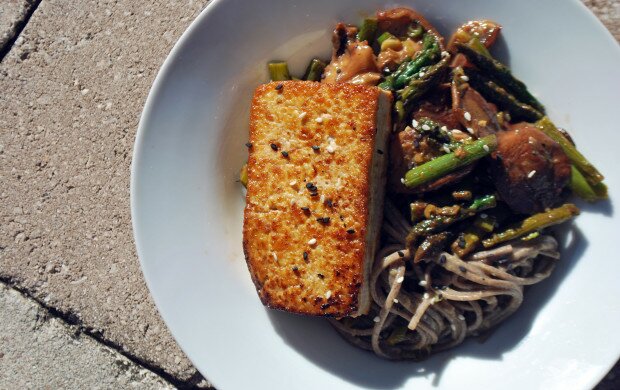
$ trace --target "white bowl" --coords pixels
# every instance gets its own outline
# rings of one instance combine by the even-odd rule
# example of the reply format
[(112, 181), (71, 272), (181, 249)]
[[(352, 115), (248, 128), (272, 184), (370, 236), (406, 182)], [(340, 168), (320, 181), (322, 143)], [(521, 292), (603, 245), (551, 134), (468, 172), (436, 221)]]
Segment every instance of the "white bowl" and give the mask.
[(266, 61), (276, 59), (288, 60), (294, 73), (300, 74), (311, 56), (330, 57), (330, 33), (337, 20), (358, 23), (363, 16), (395, 4), (378, 1), (214, 0), (187, 30), (166, 61), (153, 86), (140, 122), (132, 168), (131, 201), (135, 239), (145, 278), (161, 314), (184, 351), (203, 374), (219, 389), (316, 389), (475, 388), (589, 388), (598, 382), (620, 355), (620, 338), (617, 334), (620, 317), (620, 261), (615, 246), (620, 238), (617, 206), (620, 195), (618, 112), (620, 107), (620, 48), (611, 36), (578, 0), (562, 1), (413, 1), (401, 3), (420, 11), (446, 36), (458, 25), (470, 19), (491, 18), (504, 26), (498, 52), (548, 107), (551, 118), (571, 132), (580, 149), (606, 174), (612, 200), (596, 206), (584, 205), (584, 212), (577, 220), (573, 243), (566, 249), (553, 277), (527, 291), (524, 306), (483, 344), (473, 341), (419, 363), (385, 361), (345, 343), (325, 321), (266, 310), (260, 303), (249, 276), (241, 248), (243, 193), (236, 176), (246, 157), (249, 105), (254, 87), (267, 80)]

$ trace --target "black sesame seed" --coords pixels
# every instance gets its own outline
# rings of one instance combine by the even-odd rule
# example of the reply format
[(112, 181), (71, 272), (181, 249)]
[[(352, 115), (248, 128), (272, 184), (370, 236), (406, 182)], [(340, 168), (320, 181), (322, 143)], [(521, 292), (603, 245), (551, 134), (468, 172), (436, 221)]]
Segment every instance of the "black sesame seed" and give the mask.
[(443, 253), (439, 258), (439, 263), (441, 264), (445, 264), (446, 262), (446, 257)]
[(378, 149), (377, 152), (378, 154), (383, 155), (384, 152), (382, 150)]
[(348, 229), (346, 232), (349, 234), (354, 234), (355, 232), (355, 230), (353, 229)]
[(458, 243), (457, 244), (459, 248), (464, 249), (466, 247), (466, 243), (465, 239), (461, 234), (458, 239)]
[(316, 219), (318, 220), (317, 221), (321, 223), (325, 223), (323, 224), (329, 223), (330, 219), (330, 217), (320, 217)]
[(308, 256), (309, 256), (307, 252), (304, 251), (303, 253), (303, 257), (304, 261), (307, 261), (308, 260)]
[(310, 211), (309, 207), (301, 207), (301, 211), (302, 210), (306, 212), (309, 212)]
[(324, 279), (324, 275), (320, 273), (316, 275), (321, 279)]
[(251, 148), (252, 147), (252, 143), (248, 142), (244, 145), (248, 148)]
[(278, 146), (276, 144), (272, 143), (271, 142), (270, 146), (272, 150), (276, 151), (278, 150)]
[(459, 266), (459, 270), (464, 273), (468, 271), (467, 270), (464, 266)]
[(331, 199), (327, 199), (326, 201), (326, 205), (331, 208), (332, 206), (333, 208), (333, 201)]
[(336, 74), (337, 72), (338, 74), (342, 72), (343, 71), (339, 68), (337, 68), (336, 70)]
[(289, 157), (289, 153), (286, 151), (282, 151), (281, 153), (283, 157), (287, 158)]
[(405, 256), (403, 252), (402, 251), (398, 251), (397, 253), (400, 258), (401, 256), (401, 258)]
[(275, 89), (279, 91), (280, 90), (283, 88), (283, 84), (282, 83), (278, 83), (275, 88)]
[(296, 272), (298, 271), (298, 267), (297, 266), (293, 266), (292, 269), (295, 273)]
[(331, 305), (331, 303), (326, 303), (321, 305), (321, 309), (324, 310), (330, 307)]
[(315, 185), (311, 182), (309, 182), (306, 184), (306, 188), (308, 189), (312, 189), (314, 186)]
[(320, 147), (316, 145), (313, 145), (311, 146), (314, 151), (319, 151), (320, 149)]

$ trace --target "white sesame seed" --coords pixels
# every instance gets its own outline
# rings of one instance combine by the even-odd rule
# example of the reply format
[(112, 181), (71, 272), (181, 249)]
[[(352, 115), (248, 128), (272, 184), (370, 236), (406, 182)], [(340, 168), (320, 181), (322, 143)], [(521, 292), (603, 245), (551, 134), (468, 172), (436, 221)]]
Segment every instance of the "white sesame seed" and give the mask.
[(305, 111), (301, 113), (298, 118), (301, 120), (302, 120), (306, 117), (307, 113), (307, 111), (306, 113)]
[(533, 170), (529, 172), (527, 176), (528, 178), (532, 178), (536, 173), (536, 170)]
[(412, 122), (412, 126), (415, 128), (417, 128), (419, 124), (417, 120), (415, 119), (413, 119)]
[(472, 128), (468, 127), (466, 129), (470, 134), (474, 134), (474, 130)]
[(308, 245), (315, 245), (317, 243), (317, 239), (316, 238), (312, 238), (308, 241)]
[(445, 145), (444, 145), (442, 149), (443, 149), (444, 152), (449, 153), (451, 152), (449, 148)]
[(448, 131), (447, 125), (446, 127), (445, 125), (441, 127), (441, 130), (444, 131)]
[(421, 280), (418, 284), (423, 287), (424, 287), (428, 284), (427, 283), (425, 280)]
[(396, 283), (400, 283), (399, 284), (403, 282), (404, 281), (404, 277), (402, 276), (401, 276), (400, 277), (396, 279)]
[(423, 125), (422, 126), (422, 130), (423, 130), (427, 131), (431, 129), (429, 125), (425, 124)]
[(489, 152), (490, 151), (489, 146), (485, 144), (484, 146), (483, 144), (483, 149), (487, 152)]
[(328, 291), (327, 291), (325, 295), (326, 299), (329, 299), (331, 297), (332, 293), (332, 291), (330, 290)]
[(468, 76), (464, 75), (459, 77), (461, 78), (460, 79), (466, 82), (469, 81), (469, 80)]
[(423, 295), (424, 300), (425, 299), (427, 299), (431, 296), (429, 294), (425, 292)]
[(451, 325), (451, 328), (452, 332), (456, 332), (456, 326), (455, 325)]
[(482, 219), (485, 219), (489, 216), (485, 213), (481, 213), (480, 216)]
[(406, 179), (402, 178), (400, 180), (402, 184), (405, 184), (405, 180)]
[(323, 118), (322, 117), (318, 117), (314, 120), (318, 123), (322, 123), (323, 122)]
[(294, 186), (298, 183), (296, 182), (298, 181), (294, 180), (290, 182), (289, 183), (290, 186)]
[(450, 55), (449, 54), (447, 51), (442, 51), (441, 54), (442, 57), (446, 57)]
[(466, 111), (465, 113), (464, 111), (464, 116), (465, 120), (470, 121), (471, 121), (471, 115), (470, 113)]
[(272, 257), (273, 255), (274, 261), (276, 261), (277, 263), (278, 259), (277, 254), (274, 252), (272, 252)]
[(426, 72), (419, 72), (419, 77), (421, 77), (419, 78), (424, 77), (425, 73)]
[(395, 303), (399, 303), (399, 300), (396, 298), (394, 298), (393, 302)]
[(465, 317), (463, 315), (459, 314), (458, 317), (459, 320), (464, 321), (465, 319)]
[(292, 199), (290, 203), (292, 207), (294, 204), (295, 206), (296, 200), (295, 199)]
[(375, 317), (374, 317), (373, 321), (376, 323), (380, 322), (380, 318), (381, 317), (377, 316)]
[(530, 136), (528, 139), (528, 143), (531, 144), (535, 144), (535, 140), (534, 138)]

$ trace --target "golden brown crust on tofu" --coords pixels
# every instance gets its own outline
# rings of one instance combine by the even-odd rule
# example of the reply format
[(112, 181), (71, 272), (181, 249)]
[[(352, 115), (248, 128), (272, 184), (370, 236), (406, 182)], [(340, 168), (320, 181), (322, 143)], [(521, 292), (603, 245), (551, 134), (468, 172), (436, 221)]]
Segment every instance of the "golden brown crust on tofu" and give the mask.
[(256, 89), (251, 108), (247, 191), (243, 231), (243, 246), (247, 264), (261, 300), (268, 307), (309, 315), (344, 316), (358, 314), (364, 276), (370, 213), (371, 169), (374, 159), (385, 159), (384, 150), (377, 150), (376, 145), (384, 145), (385, 141), (376, 142), (379, 101), (386, 98), (378, 88), (348, 84), (323, 84), (316, 82), (286, 81), (261, 85)]

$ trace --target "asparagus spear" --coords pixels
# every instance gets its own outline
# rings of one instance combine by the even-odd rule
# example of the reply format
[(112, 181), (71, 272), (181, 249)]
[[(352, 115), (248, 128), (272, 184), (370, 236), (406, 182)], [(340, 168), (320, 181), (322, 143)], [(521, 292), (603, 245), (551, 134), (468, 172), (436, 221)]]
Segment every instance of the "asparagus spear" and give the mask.
[(268, 63), (268, 67), (270, 75), (271, 81), (278, 81), (291, 80), (290, 72), (289, 71), (287, 62), (282, 61), (280, 62), (272, 62)]
[(497, 148), (497, 139), (495, 135), (490, 135), (463, 146), (454, 152), (443, 155), (411, 169), (405, 174), (404, 183), (408, 188), (413, 188), (432, 181), (488, 155)]
[(476, 71), (469, 69), (465, 72), (469, 80), (470, 84), (487, 99), (498, 105), (502, 109), (509, 112), (514, 119), (520, 118), (526, 121), (531, 122), (541, 119), (544, 115), (532, 106), (521, 102), (506, 90), (493, 81), (485, 77)]
[(439, 57), (440, 51), (439, 45), (435, 36), (428, 32), (423, 39), (423, 48), (415, 57), (412, 61), (408, 62), (403, 66), (401, 65), (394, 74), (393, 85), (392, 84), (393, 89), (400, 89), (408, 85), (414, 75), (420, 72), (422, 67), (430, 65)]
[(358, 32), (357, 37), (358, 41), (366, 41), (371, 46), (376, 36), (378, 26), (377, 19), (373, 18), (366, 18), (363, 22), (361, 27)]
[(514, 94), (516, 98), (543, 113), (545, 112), (544, 106), (528, 91), (526, 85), (521, 81), (514, 77), (508, 68), (498, 61), (490, 57), (483, 55), (467, 44), (457, 43), (455, 45), (458, 51), (462, 53), (475, 65), (482, 71), (486, 73), (504, 87)]
[(319, 59), (315, 58), (310, 61), (310, 62), (303, 76), (303, 80), (316, 81), (320, 81), (323, 72), (325, 68), (326, 64)]
[(589, 184), (594, 185), (600, 183), (605, 178), (575, 147), (555, 126), (547, 116), (536, 122), (537, 128), (554, 140), (560, 145), (573, 165), (581, 172)]
[(424, 72), (424, 76), (417, 78), (412, 78), (406, 87), (397, 92), (398, 100), (403, 102), (405, 110), (417, 99), (439, 83), (448, 68), (449, 62), (449, 57), (444, 57), (437, 63), (427, 68), (423, 68)]
[(478, 215), (471, 225), (467, 227), (451, 245), (451, 248), (454, 253), (463, 259), (468, 254), (475, 250), (482, 240), (482, 238), (494, 230), (497, 220), (494, 215)]
[(593, 186), (590, 185), (578, 169), (573, 165), (571, 168), (571, 177), (569, 183), (569, 187), (571, 191), (581, 198), (587, 201), (592, 202), (602, 199), (607, 199), (607, 187), (601, 182)]
[(415, 235), (428, 235), (445, 229), (449, 226), (457, 222), (475, 215), (477, 213), (487, 209), (495, 207), (497, 204), (497, 200), (495, 195), (486, 195), (476, 199), (467, 207), (460, 208), (458, 212), (452, 216), (446, 216), (438, 215), (422, 221), (415, 225), (412, 230)]
[(503, 242), (518, 238), (545, 228), (554, 225), (564, 222), (579, 214), (579, 209), (573, 204), (567, 203), (557, 208), (530, 216), (519, 223), (499, 233), (495, 234), (482, 242), (485, 248), (489, 248)]

